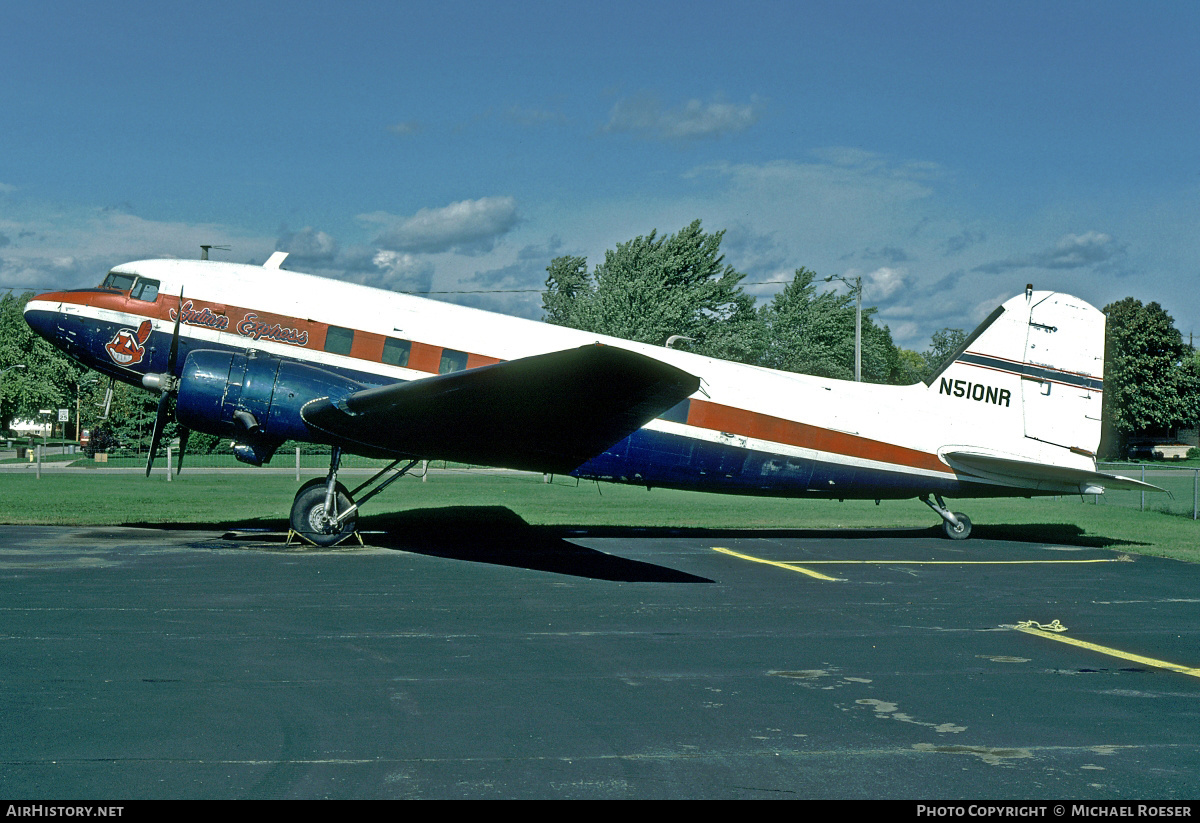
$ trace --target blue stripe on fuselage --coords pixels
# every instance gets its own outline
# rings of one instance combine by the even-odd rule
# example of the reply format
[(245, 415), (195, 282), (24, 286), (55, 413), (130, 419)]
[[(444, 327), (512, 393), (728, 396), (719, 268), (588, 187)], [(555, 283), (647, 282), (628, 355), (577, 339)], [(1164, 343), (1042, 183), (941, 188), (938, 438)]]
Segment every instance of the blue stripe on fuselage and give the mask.
[(859, 499), (906, 498), (919, 494), (962, 492), (962, 487), (953, 477), (932, 478), (900, 472), (849, 466), (837, 463), (801, 458), (692, 438), (677, 434), (642, 428), (570, 473), (575, 477), (657, 487), (740, 494)]

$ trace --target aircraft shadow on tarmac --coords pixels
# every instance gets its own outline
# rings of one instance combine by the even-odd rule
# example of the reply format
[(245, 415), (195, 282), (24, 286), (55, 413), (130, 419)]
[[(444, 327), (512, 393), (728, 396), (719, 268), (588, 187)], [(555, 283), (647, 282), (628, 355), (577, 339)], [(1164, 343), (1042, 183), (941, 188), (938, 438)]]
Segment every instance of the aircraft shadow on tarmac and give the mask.
[[(601, 580), (637, 582), (710, 583), (708, 579), (657, 564), (625, 558), (581, 546), (573, 538), (684, 539), (722, 541), (763, 538), (885, 541), (900, 538), (942, 539), (940, 526), (919, 528), (833, 529), (731, 529), (621, 526), (615, 525), (532, 525), (504, 506), (452, 506), (409, 510), (368, 516), (358, 523), (366, 545), (449, 559), (530, 569)], [(977, 524), (972, 540), (956, 546), (967, 550), (975, 541), (992, 540), (1113, 549), (1136, 543), (1086, 533), (1077, 525), (1057, 524)], [(212, 529), (228, 529), (227, 540), (260, 543), (283, 542), (287, 527), (278, 520), (261, 519), (250, 522), (209, 524)], [(142, 524), (152, 528), (206, 528), (203, 524)], [(358, 543), (346, 543), (339, 549), (350, 550)]]
[[(569, 527), (533, 527), (508, 508), (496, 506), (465, 506), (419, 509), (370, 516), (359, 521), (358, 528), (364, 542), (368, 546), (463, 561), (508, 566), (602, 580), (626, 582), (709, 583), (715, 581), (663, 566), (609, 554), (581, 546), (569, 540), (574, 535)], [(212, 525), (230, 529), (225, 539), (250, 543), (283, 542), (287, 527), (275, 521), (260, 520), (248, 523)], [(333, 550), (353, 550), (358, 544), (352, 539)], [(624, 534), (634, 536), (627, 528)], [(202, 528), (194, 524), (188, 528)]]
[(418, 509), (373, 516), (360, 521), (360, 530), (372, 532), (366, 540), (374, 546), (451, 559), (517, 567), (610, 581), (635, 582), (711, 583), (712, 580), (651, 563), (624, 558), (587, 548), (570, 541), (570, 531), (561, 527), (534, 527), (506, 507), (492, 506)]

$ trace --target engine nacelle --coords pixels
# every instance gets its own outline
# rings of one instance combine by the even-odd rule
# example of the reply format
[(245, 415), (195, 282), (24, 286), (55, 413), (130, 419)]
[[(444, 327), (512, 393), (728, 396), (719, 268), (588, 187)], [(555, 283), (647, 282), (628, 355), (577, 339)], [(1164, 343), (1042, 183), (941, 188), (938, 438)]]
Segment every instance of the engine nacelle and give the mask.
[(192, 429), (235, 440), (235, 456), (241, 461), (259, 465), (269, 461), (280, 444), (289, 439), (318, 441), (324, 439), (305, 424), (300, 415), (301, 406), (316, 397), (339, 398), (368, 386), (315, 367), (249, 350), (246, 354), (213, 350), (191, 351), (185, 360), (178, 390), (176, 416), (180, 423)]

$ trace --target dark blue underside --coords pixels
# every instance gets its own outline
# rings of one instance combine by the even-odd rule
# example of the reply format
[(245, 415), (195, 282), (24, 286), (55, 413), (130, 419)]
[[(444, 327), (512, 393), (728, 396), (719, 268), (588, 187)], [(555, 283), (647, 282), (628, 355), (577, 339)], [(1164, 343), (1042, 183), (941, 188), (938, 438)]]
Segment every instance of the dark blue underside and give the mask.
[[(641, 429), (573, 471), (571, 476), (637, 485), (738, 494), (816, 497), (840, 499), (875, 499), (908, 498), (924, 493), (961, 494), (965, 487), (954, 479), (922, 478), (899, 472), (855, 467), (700, 440), (677, 434)], [(976, 494), (993, 494), (997, 491), (982, 487), (972, 490)]]
[[(723, 493), (842, 499), (875, 499), (908, 498), (929, 493), (956, 496), (987, 496), (1029, 493), (985, 485), (961, 483), (951, 478), (921, 478), (895, 471), (849, 467), (833, 463), (788, 456), (642, 429), (627, 437), (570, 473), (575, 477), (647, 486)], [(140, 374), (166, 371), (171, 333), (156, 329), (145, 343), (147, 351), (142, 362), (131, 368), (118, 367), (103, 348), (124, 325), (46, 312), (33, 312), (26, 316), (30, 325), (76, 359), (93, 368), (131, 384), (140, 385)], [(176, 372), (180, 372), (188, 353), (194, 349), (244, 352), (254, 341), (241, 346), (181, 339)], [(392, 380), (370, 372), (321, 365), (326, 370), (369, 387), (390, 384)], [(362, 451), (351, 444), (345, 444), (348, 452)]]

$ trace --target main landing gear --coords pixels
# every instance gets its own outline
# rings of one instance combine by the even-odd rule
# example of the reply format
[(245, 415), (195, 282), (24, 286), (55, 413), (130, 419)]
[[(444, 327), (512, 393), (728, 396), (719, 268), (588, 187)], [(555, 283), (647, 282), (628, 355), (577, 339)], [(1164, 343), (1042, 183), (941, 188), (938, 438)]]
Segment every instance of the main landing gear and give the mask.
[(289, 523), (291, 530), (302, 538), (318, 546), (327, 547), (337, 545), (354, 533), (358, 511), (361, 505), (407, 473), (419, 461), (414, 459), (365, 495), (356, 503), (353, 497), (394, 469), (402, 461), (396, 460), (351, 492), (336, 480), (343, 450), (335, 445), (332, 450), (330, 468), (326, 478), (315, 478), (304, 484), (295, 496), (290, 513)]
[(947, 537), (953, 540), (962, 540), (968, 538), (971, 532), (972, 526), (970, 519), (964, 514), (960, 512), (952, 512), (947, 509), (941, 495), (932, 495), (936, 502), (930, 499), (930, 495), (927, 495), (921, 500), (943, 518), (943, 528)]

